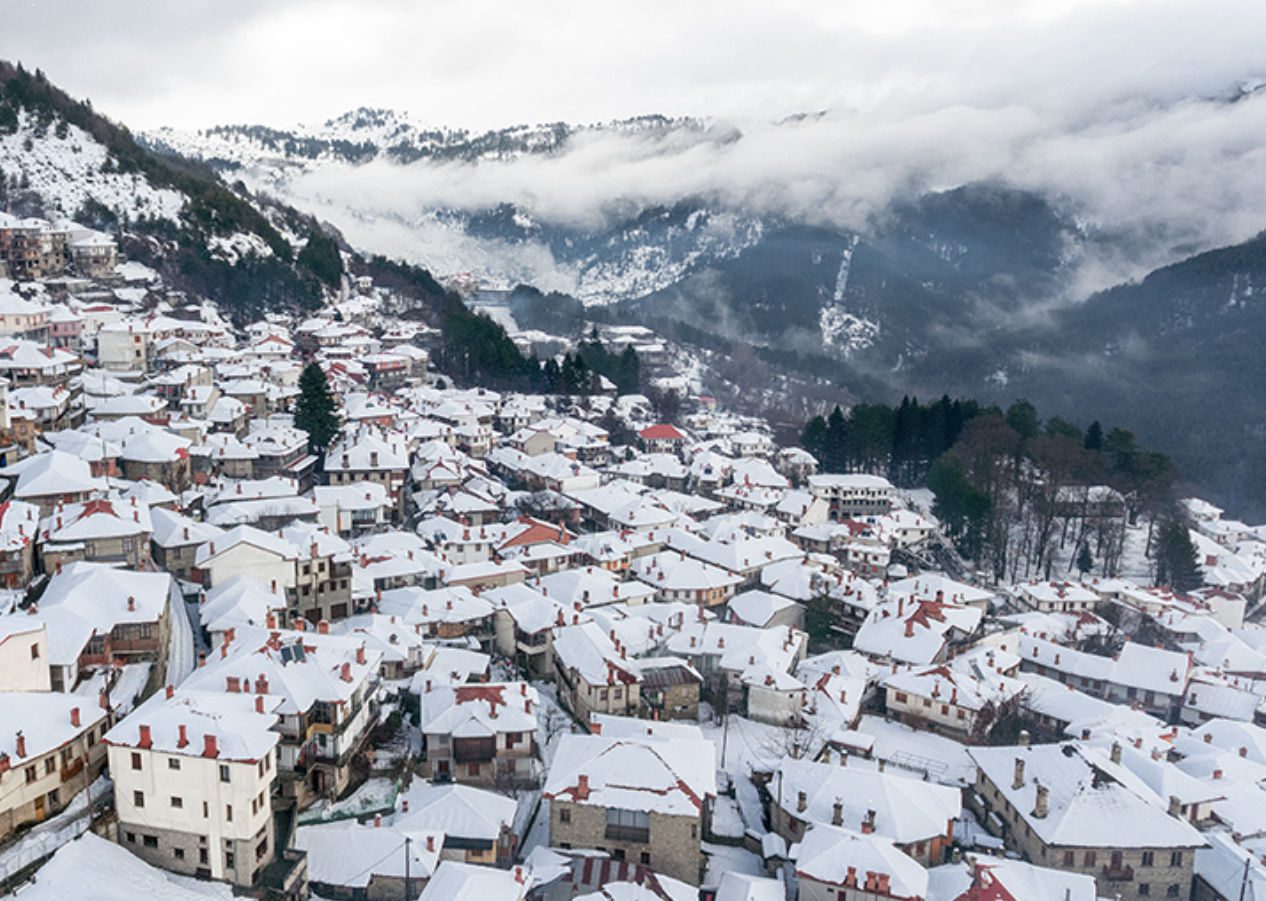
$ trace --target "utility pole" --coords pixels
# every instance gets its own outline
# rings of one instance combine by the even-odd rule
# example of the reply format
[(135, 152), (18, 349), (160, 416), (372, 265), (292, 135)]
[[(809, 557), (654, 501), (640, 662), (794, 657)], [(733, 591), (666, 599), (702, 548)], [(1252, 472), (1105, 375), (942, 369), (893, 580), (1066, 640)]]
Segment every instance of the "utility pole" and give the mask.
[(404, 887), (405, 897), (405, 901), (413, 901), (413, 896), (411, 882), (410, 866), (411, 850), (411, 837), (406, 835), (404, 844), (405, 854), (404, 866), (405, 872), (405, 883)]
[(721, 761), (721, 767), (724, 771), (726, 758), (726, 753), (728, 745), (728, 731), (730, 718), (729, 713), (730, 700), (729, 697), (729, 691), (730, 685), (728, 673), (722, 671), (722, 677), (724, 681), (723, 700), (722, 699), (723, 711), (723, 735)]

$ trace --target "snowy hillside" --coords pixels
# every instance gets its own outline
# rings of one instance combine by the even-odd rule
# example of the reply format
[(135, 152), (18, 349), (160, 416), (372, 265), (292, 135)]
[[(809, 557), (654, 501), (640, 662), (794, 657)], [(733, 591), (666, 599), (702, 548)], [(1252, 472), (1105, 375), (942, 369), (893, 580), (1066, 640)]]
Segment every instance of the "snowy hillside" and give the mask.
[(49, 127), (40, 125), (35, 115), (23, 109), (18, 115), (19, 125), (15, 133), (0, 136), (0, 168), (8, 182), (11, 205), (19, 197), (29, 197), (41, 208), (22, 211), (52, 219), (75, 218), (89, 200), (94, 201), (110, 210), (122, 222), (133, 222), (144, 217), (177, 223), (186, 198), (176, 190), (154, 187), (142, 173), (119, 173), (117, 163), (103, 146), (76, 126)]

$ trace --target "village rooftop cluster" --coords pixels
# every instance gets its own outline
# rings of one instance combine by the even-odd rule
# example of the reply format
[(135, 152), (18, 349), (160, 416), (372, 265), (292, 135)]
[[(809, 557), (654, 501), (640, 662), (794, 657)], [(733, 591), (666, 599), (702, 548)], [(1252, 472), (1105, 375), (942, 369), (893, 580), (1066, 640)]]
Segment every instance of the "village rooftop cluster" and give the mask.
[[(436, 331), (400, 315), (390, 290), (351, 277), (309, 318), (274, 315), (237, 329), (209, 303), (189, 303), (95, 232), (0, 215), (0, 585), (0, 888), (28, 901), (70, 897), (259, 898), (687, 901), (1065, 901), (1266, 898), (1266, 630), (1255, 620), (1266, 574), (1266, 529), (1229, 520), (1207, 502), (1187, 500), (1205, 588), (1187, 594), (1093, 571), (1007, 585), (987, 584), (943, 540), (926, 491), (901, 491), (874, 473), (820, 474), (810, 453), (776, 444), (766, 423), (726, 413), (697, 392), (648, 330), (607, 328), (596, 337), (615, 353), (634, 345), (658, 388), (681, 393), (677, 421), (659, 421), (644, 395), (532, 396), (457, 385), (431, 365)], [(315, 361), (338, 399), (339, 432), (327, 448), (313, 448), (293, 419), (303, 368)], [(1064, 521), (1130, 517), (1123, 498), (1108, 488), (1070, 485)]]

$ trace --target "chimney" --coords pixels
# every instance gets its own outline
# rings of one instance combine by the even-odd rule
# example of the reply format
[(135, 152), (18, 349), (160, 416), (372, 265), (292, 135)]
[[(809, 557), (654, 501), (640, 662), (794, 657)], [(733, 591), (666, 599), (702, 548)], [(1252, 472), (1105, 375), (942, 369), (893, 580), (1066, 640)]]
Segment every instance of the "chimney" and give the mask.
[(142, 749), (149, 749), (152, 745), (152, 736), (150, 724), (142, 724), (138, 726), (139, 735), (138, 746)]
[(841, 749), (838, 753), (838, 764), (842, 767), (846, 767), (848, 763), (848, 753)]
[(204, 747), (203, 756), (209, 758), (214, 758), (218, 757), (218, 744), (216, 735), (208, 733), (204, 735)]
[(1013, 785), (1013, 790), (1019, 790), (1024, 786), (1025, 778), (1025, 761), (1023, 757), (1015, 757)]
[(1121, 757), (1122, 749), (1120, 743), (1114, 741), (1111, 747), (1110, 754), (1110, 759), (1113, 764), (1121, 764)]
[(318, 623), (317, 630), (318, 628), (318, 634), (325, 635), (329, 635), (329, 622), (322, 618)]
[(127, 608), (128, 612), (135, 612), (135, 599), (134, 595), (129, 595), (127, 599)]
[(909, 638), (913, 637), (914, 633), (914, 624), (913, 620), (907, 620), (905, 624), (905, 632), (904, 630), (905, 637)]
[(525, 883), (526, 877), (524, 869), (522, 866), (515, 866), (514, 871), (514, 876), (516, 883), (523, 884)]
[(80, 708), (76, 706), (70, 710), (70, 721), (73, 727), (79, 728), (81, 724)]
[(836, 798), (833, 804), (832, 824), (835, 826), (842, 826), (843, 822), (843, 808), (842, 801), (838, 798)]
[(1049, 788), (1039, 782), (1036, 786), (1036, 794), (1034, 807), (1032, 814), (1035, 818), (1042, 819), (1046, 817), (1048, 813)]
[[(433, 853), (435, 850), (435, 842), (434, 835), (428, 834), (426, 838), (426, 849), (428, 853)], [(405, 801), (406, 811), (407, 813), (407, 801)]]
[(27, 749), (25, 737), (20, 729), (16, 734), (15, 745), (15, 749), (16, 753), (19, 758), (25, 758)]
[(177, 748), (185, 748), (189, 743), (187, 733), (187, 728), (186, 724), (182, 723), (178, 725), (178, 737)]
[(1182, 814), (1182, 801), (1176, 796), (1169, 796), (1168, 811), (1170, 815), (1177, 818), (1181, 818)]
[(1224, 772), (1220, 769), (1214, 769), (1212, 773), (1212, 777), (1215, 781), (1217, 780), (1221, 780)]
[(340, 677), (342, 681), (350, 683), (352, 681), (351, 666), (349, 662), (344, 662), (342, 665)]
[(165, 695), (166, 699), (170, 700), (174, 695), (174, 685), (168, 684), (165, 688)]
[(358, 665), (364, 665), (366, 662), (366, 654), (364, 645), (362, 645), (357, 647), (356, 651), (355, 660)]
[(409, 802), (408, 798), (401, 798), (401, 808), (403, 813), (409, 813)]
[(258, 714), (265, 714), (264, 703), (264, 696), (257, 694), (255, 697), (255, 709)]
[(1030, 733), (1026, 730), (1023, 729), (1019, 732), (1018, 741), (1019, 746), (1024, 747), (1029, 747), (1031, 738)]
[(797, 793), (797, 812), (803, 813), (807, 808), (807, 793), (802, 790)]
[(867, 809), (860, 831), (864, 834), (874, 834), (875, 828), (876, 812), (872, 809)]
[(578, 782), (575, 793), (576, 800), (583, 801), (588, 799), (590, 791), (589, 784), (589, 778), (587, 774), (580, 774), (578, 777)]

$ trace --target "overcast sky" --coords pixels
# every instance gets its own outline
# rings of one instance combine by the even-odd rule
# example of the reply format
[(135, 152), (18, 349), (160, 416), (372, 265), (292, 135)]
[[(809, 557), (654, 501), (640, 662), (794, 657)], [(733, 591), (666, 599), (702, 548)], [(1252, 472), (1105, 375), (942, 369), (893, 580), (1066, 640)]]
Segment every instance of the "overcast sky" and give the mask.
[(1164, 100), (1225, 90), (1239, 80), (1266, 73), (1260, 50), (1266, 39), (1261, 0), (716, 0), (531, 0), (41, 0), (5, 0), (0, 55), (42, 69), (56, 82), (135, 128), (194, 127), (227, 122), (317, 122), (359, 105), (404, 109), (427, 123), (479, 127), (552, 120), (597, 121), (643, 113), (770, 117), (821, 109), (926, 111), (952, 105), (991, 107), (1014, 105), (1075, 117), (1089, 114), (1103, 103), (1131, 99)]

